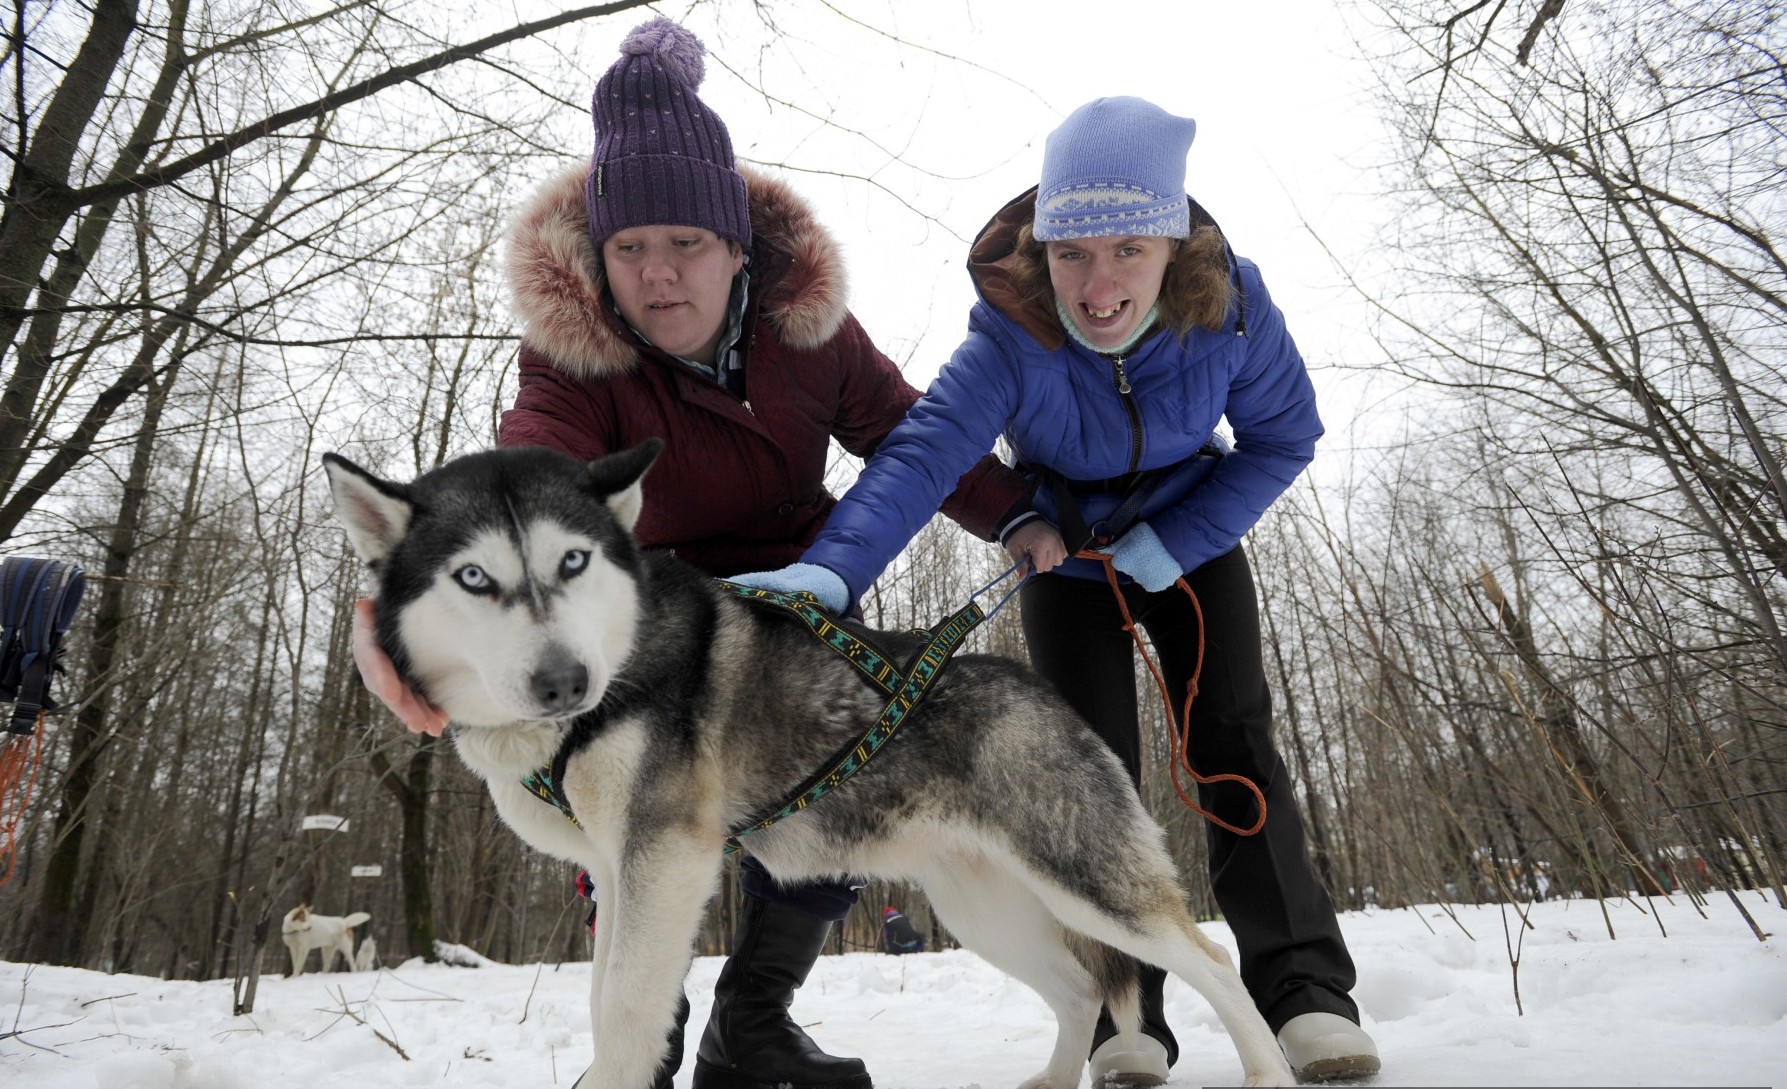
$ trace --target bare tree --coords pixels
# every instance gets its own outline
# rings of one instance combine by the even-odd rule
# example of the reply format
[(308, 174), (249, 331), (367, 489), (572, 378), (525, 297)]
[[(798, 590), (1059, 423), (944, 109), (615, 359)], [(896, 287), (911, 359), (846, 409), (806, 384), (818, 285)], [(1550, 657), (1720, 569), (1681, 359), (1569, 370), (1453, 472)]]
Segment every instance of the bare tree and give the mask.
[[(1780, 851), (1758, 802), (1784, 790), (1777, 773), (1787, 699), (1787, 476), (1787, 385), (1780, 381), (1787, 277), (1780, 247), (1779, 148), (1787, 107), (1778, 77), (1787, 40), (1772, 5), (1671, 0), (1473, 5), (1436, 20), (1429, 6), (1377, 0), (1383, 101), (1399, 125), (1400, 156), (1385, 172), (1404, 205), (1384, 252), (1396, 256), (1395, 288), (1379, 290), (1387, 355), (1432, 396), (1454, 406), (1416, 439), (1454, 449), (1450, 498), (1429, 486), (1423, 499), (1474, 530), (1477, 556), (1459, 531), (1422, 565), (1453, 590), (1475, 588), (1457, 614), (1475, 653), (1501, 681), (1512, 718), (1549, 749), (1549, 766), (1581, 807), (1547, 805), (1547, 837), (1617, 887), (1653, 888), (1673, 881), (1683, 850), (1705, 863), (1738, 852), (1726, 878), (1751, 881), (1777, 869)], [(1620, 862), (1595, 859), (1602, 839)], [(1629, 883), (1605, 867), (1632, 866)]]
[[(88, 454), (117, 407), (145, 386), (163, 363), (159, 344), (150, 343), (108, 377), (96, 377), (57, 394), (58, 368), (86, 364), (108, 337), (64, 326), (75, 315), (156, 321), (157, 327), (199, 326), (212, 336), (245, 338), (278, 297), (212, 303), (245, 261), (274, 260), (300, 249), (329, 261), (331, 238), (319, 231), (364, 208), (367, 198), (398, 185), (420, 156), (441, 160), (494, 120), (473, 115), (457, 135), (382, 154), (353, 136), (367, 106), (399, 89), (421, 88), (450, 115), (459, 113), (450, 96), (431, 90), (427, 77), (551, 29), (639, 6), (632, 0), (566, 11), (462, 43), (446, 43), (421, 28), (439, 17), (415, 18), (401, 6), (356, 0), (295, 21), (256, 6), (191, 8), (186, 0), (144, 10), (136, 0), (103, 0), (83, 23), (69, 8), (19, 6), (9, 56), (19, 121), (9, 153), (13, 166), (0, 219), (0, 344), (10, 372), (0, 403), (0, 540), (13, 535), (24, 515)], [(184, 293), (127, 300), (108, 290), (115, 265), (106, 254), (120, 200), (153, 198), (158, 224), (248, 218), (233, 234), (231, 262)], [(318, 159), (346, 174), (331, 191), (300, 193)], [(307, 206), (308, 226), (266, 237), (281, 206)], [(238, 204), (240, 190), (256, 191), (270, 166), (275, 182), (258, 210)], [(80, 40), (71, 57), (56, 58), (25, 44), (31, 41)], [(191, 199), (191, 178), (210, 174), (212, 191)]]
[[(33, 958), (92, 963), (111, 921), (120, 851), (142, 883), (144, 845), (90, 834), (155, 781), (155, 771), (127, 761), (164, 729), (188, 746), (232, 720), (284, 726), (283, 741), (251, 732), (224, 787), (222, 883), (242, 897), (277, 895), (307, 872), (293, 840), (271, 874), (241, 868), (259, 846), (269, 802), (278, 839), (290, 839), (305, 796), (288, 778), (315, 770), (293, 760), (320, 719), (304, 679), (317, 664), (308, 613), (330, 573), (316, 571), (312, 523), (303, 504), (310, 419), (359, 353), (376, 348), (379, 363), (424, 354), (417, 397), (450, 399), (427, 414), (431, 459), (469, 435), (486, 442), (507, 333), (485, 305), (440, 305), (468, 259), (484, 262), (501, 216), (488, 206), (492, 178), (542, 145), (540, 99), (502, 93), (529, 81), (502, 63), (504, 47), (554, 29), (638, 6), (637, 0), (576, 9), (454, 42), (435, 11), (359, 0), (293, 19), (260, 5), (106, 2), (85, 9), (19, 4), (3, 62), (17, 122), (6, 131), (11, 169), (0, 230), (0, 348), (8, 373), (0, 404), (0, 538), (67, 553), (97, 552), (98, 589), (83, 636), (83, 695), (43, 793), (56, 804), (27, 881), (36, 903), (24, 928)], [(163, 698), (196, 666), (168, 657), (147, 618), (167, 624), (234, 606), (264, 622), (237, 646), (257, 672), (222, 718), (183, 722)], [(253, 557), (232, 567), (265, 576), (207, 600), (193, 545), (233, 508)], [(466, 102), (511, 101), (501, 115), (469, 106), (430, 83), (467, 62)], [(284, 764), (277, 796), (254, 797), (270, 756)], [(392, 404), (388, 382), (357, 374), (350, 381), (379, 388), (366, 404)], [(268, 903), (246, 920), (264, 945)], [(196, 777), (184, 764), (168, 772), (182, 789)], [(178, 958), (210, 964), (211, 949)], [(112, 962), (132, 946), (120, 936)], [(184, 487), (157, 488), (184, 473)], [(160, 499), (184, 494), (179, 510)]]

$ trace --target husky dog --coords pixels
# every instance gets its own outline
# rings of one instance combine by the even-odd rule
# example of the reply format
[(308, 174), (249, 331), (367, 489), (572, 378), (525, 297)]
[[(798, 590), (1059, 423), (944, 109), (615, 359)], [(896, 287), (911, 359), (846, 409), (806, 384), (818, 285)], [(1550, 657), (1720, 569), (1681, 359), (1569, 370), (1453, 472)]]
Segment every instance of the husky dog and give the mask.
[(308, 904), (302, 904), (287, 913), (282, 924), (282, 938), (290, 954), (292, 966), (291, 974), (294, 978), (303, 974), (305, 963), (311, 950), (321, 950), (321, 971), (328, 972), (338, 956), (351, 971), (355, 966), (352, 928), (369, 921), (371, 916), (364, 912), (355, 912), (343, 917), (327, 916), (314, 913)]
[[(457, 459), (408, 484), (381, 480), (334, 454), (324, 456), (337, 516), (378, 579), (378, 639), (402, 673), (451, 718), (458, 753), (486, 782), (501, 816), (530, 845), (587, 867), (603, 897), (590, 990), (595, 1059), (582, 1084), (607, 1089), (647, 1089), (663, 1056), (699, 926), (720, 875), (728, 830), (780, 805), (818, 768), (877, 719), (887, 697), (791, 616), (747, 601), (666, 552), (638, 550), (629, 532), (641, 509), (641, 478), (661, 448), (655, 441), (585, 464), (545, 448), (506, 448)], [(1226, 954), (1196, 927), (1162, 838), (1117, 759), (1082, 720), (1027, 669), (1005, 658), (961, 654), (896, 736), (849, 781), (806, 808), (743, 841), (779, 880), (856, 875), (915, 881), (961, 944), (1037, 990), (1059, 1020), (1048, 1066), (1023, 1087), (1075, 1089), (1082, 1077), (1101, 1001), (1109, 1003), (1120, 1031), (1139, 1031), (1135, 957), (1167, 968), (1207, 997), (1238, 1047), (1247, 1085), (1295, 1085), (1291, 1070)], [(532, 772), (553, 768), (569, 816), (522, 785)], [(857, 629), (896, 662), (916, 651), (914, 636)]]

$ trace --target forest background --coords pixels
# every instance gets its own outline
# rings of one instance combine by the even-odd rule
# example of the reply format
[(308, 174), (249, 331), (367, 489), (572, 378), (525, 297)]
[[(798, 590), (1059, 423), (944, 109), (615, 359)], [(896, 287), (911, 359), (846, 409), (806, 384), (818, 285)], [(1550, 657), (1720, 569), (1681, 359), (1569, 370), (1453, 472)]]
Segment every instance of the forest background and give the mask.
[[(367, 584), (330, 512), (317, 459), (332, 449), (396, 478), (488, 444), (514, 386), (515, 332), (500, 277), (505, 218), (538, 180), (588, 152), (587, 94), (626, 30), (656, 11), (686, 22), (710, 47), (704, 96), (727, 118), (742, 156), (787, 173), (846, 241), (864, 325), (922, 387), (963, 328), (966, 241), (997, 205), (1033, 180), (1043, 134), (1096, 93), (1139, 93), (1201, 120), (1190, 187), (1264, 270), (1317, 376), (1331, 433), (1312, 472), (1252, 533), (1282, 745), (1298, 779), (1317, 865), (1342, 907), (1681, 891), (1694, 898), (1765, 886), (1781, 909), (1787, 825), (1787, 307), (1784, 23), (1779, 4), (1717, 0), (1349, 0), (1341, 4), (1140, 4), (1095, 29), (1046, 4), (757, 1), (452, 10), (399, 0), (302, 5), (265, 0), (16, 3), (1, 66), (7, 183), (0, 229), (0, 553), (80, 562), (90, 579), (0, 897), (0, 959), (246, 982), (279, 965), (278, 920), (295, 903), (368, 912), (388, 960), (458, 944), (509, 963), (586, 956), (568, 865), (522, 848), (442, 741), (402, 733), (361, 687), (346, 650), (351, 603)], [(943, 616), (1002, 569), (998, 552), (935, 522), (865, 603), (872, 621), (904, 627)], [(1148, 799), (1200, 890), (1204, 831), (1174, 795), (1164, 717), (1151, 709)], [(897, 903), (947, 945), (916, 893), (876, 885), (836, 938), (840, 948), (872, 945), (882, 904)], [(703, 933), (703, 952), (721, 952), (737, 906), (728, 881)], [(1022, 656), (1014, 608), (1006, 610), (979, 645)]]

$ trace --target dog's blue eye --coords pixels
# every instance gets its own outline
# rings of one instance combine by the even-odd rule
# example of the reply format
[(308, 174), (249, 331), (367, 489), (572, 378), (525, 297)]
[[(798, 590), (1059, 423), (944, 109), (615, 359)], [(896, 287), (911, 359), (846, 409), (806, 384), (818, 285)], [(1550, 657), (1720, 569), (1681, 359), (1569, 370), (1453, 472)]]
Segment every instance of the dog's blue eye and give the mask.
[(561, 574), (568, 577), (576, 575), (588, 567), (590, 553), (585, 550), (571, 550), (566, 553), (561, 562)]
[(494, 589), (494, 582), (482, 568), (476, 565), (468, 564), (455, 572), (453, 578), (465, 589), (474, 593), (487, 593)]

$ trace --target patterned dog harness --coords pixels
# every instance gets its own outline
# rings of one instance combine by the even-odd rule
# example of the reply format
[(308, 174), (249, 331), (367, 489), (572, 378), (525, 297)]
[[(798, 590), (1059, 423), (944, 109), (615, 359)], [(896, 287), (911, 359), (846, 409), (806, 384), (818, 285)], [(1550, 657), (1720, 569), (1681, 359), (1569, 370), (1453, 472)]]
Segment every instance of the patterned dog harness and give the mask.
[[(914, 630), (922, 646), (904, 666), (896, 665), (888, 656), (863, 638), (839, 625), (810, 592), (782, 593), (717, 579), (720, 585), (747, 601), (789, 613), (803, 623), (813, 635), (855, 667), (868, 682), (888, 698), (877, 720), (859, 737), (838, 750), (779, 805), (730, 829), (723, 852), (729, 854), (741, 850), (741, 838), (765, 829), (816, 802), (851, 778), (880, 750), (911, 717), (969, 633), (987, 616), (973, 600), (932, 628)], [(557, 807), (572, 824), (578, 823), (561, 785), (570, 750), (562, 748), (551, 764), (527, 776), (521, 784), (537, 797)]]

